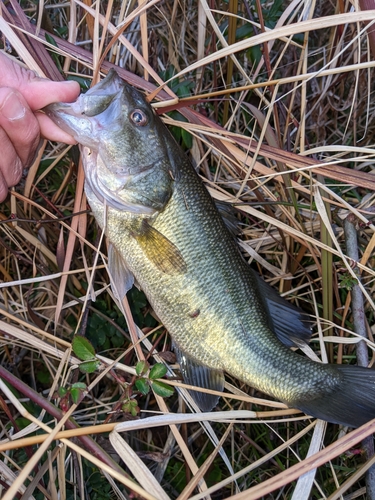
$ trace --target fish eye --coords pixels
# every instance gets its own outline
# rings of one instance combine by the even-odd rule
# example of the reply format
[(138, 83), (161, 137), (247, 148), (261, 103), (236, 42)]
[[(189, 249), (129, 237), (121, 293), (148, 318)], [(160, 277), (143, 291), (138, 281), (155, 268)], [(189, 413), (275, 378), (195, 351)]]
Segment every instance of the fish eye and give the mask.
[(148, 122), (148, 118), (144, 111), (143, 111), (139, 109), (135, 109), (135, 110), (131, 112), (130, 117), (131, 121), (137, 126), (145, 126)]

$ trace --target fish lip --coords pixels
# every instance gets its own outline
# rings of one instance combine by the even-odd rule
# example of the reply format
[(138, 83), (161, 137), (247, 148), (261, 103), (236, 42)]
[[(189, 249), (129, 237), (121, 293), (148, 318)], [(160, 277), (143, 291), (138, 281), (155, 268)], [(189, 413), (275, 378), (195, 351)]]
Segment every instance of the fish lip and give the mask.
[(43, 112), (55, 123), (61, 128), (61, 124), (63, 121), (61, 117), (62, 109), (63, 105), (67, 106), (66, 105), (66, 103), (62, 103), (58, 102), (60, 103), (54, 103), (50, 104), (42, 109)]
[(78, 142), (82, 133), (82, 124), (86, 124), (87, 127), (92, 127), (92, 120), (106, 111), (119, 96), (121, 93), (122, 81), (115, 71), (113, 72), (97, 85), (84, 94), (80, 94), (74, 102), (68, 103), (60, 102), (52, 103), (41, 110), (48, 116), (62, 129), (75, 137)]
[(43, 110), (47, 115), (52, 113), (59, 112), (66, 112), (66, 110), (72, 106), (72, 103), (58, 102), (54, 103), (52, 103), (47, 106), (43, 108)]
[(85, 117), (75, 109), (79, 98), (75, 102), (71, 103), (58, 102), (50, 104), (41, 110), (48, 116), (54, 118), (55, 121), (63, 121), (65, 124), (64, 115), (79, 117)]
[[(118, 74), (113, 67), (108, 72), (106, 76), (92, 88), (95, 88), (95, 91), (108, 90), (108, 88), (113, 87), (114, 92), (118, 92), (125, 84), (123, 80)], [(91, 89), (90, 88), (88, 92), (90, 92)]]
[(89, 120), (85, 116), (78, 112), (77, 107), (78, 100), (73, 103), (65, 103), (61, 102), (53, 103), (43, 108), (42, 111), (57, 125), (63, 130), (73, 136), (79, 143), (79, 138), (81, 131), (75, 124), (73, 120), (80, 119), (84, 119), (86, 124), (89, 125), (90, 124)]
[[(88, 120), (106, 111), (113, 101), (117, 99), (128, 86), (125, 83), (115, 70), (111, 68), (104, 79), (91, 88), (85, 94), (80, 94), (76, 100), (70, 103), (59, 102), (50, 104), (42, 109), (43, 112), (57, 123), (62, 129), (75, 137), (79, 141), (77, 135), (81, 131), (75, 129), (72, 120), (66, 119), (65, 115), (79, 119)], [(100, 101), (104, 98), (109, 100), (103, 103), (104, 107), (88, 106), (87, 102), (93, 98), (95, 104), (95, 97)]]

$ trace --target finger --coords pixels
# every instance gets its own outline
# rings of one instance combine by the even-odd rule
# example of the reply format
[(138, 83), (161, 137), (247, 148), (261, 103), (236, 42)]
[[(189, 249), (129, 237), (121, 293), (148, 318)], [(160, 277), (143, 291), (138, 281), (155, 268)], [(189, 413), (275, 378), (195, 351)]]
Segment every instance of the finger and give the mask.
[(41, 136), (49, 140), (58, 142), (62, 142), (68, 144), (76, 144), (77, 142), (72, 136), (65, 132), (56, 125), (48, 116), (43, 113), (38, 113), (38, 111), (35, 115), (39, 123)]
[(0, 170), (0, 202), (2, 202), (6, 199), (8, 192), (8, 185), (2, 173), (1, 168)]
[(21, 163), (22, 167), (28, 167), (34, 158), (35, 152), (39, 144), (40, 132), (38, 121), (28, 106), (23, 96), (15, 90), (8, 88), (0, 88), (0, 126), (4, 130), (18, 157)]
[(56, 102), (71, 102), (77, 99), (80, 92), (80, 87), (78, 83), (74, 81), (55, 82), (47, 80), (39, 80), (31, 82), (27, 85), (22, 85), (20, 89), (31, 109), (34, 111), (41, 109), (49, 104)]
[(0, 175), (1, 193), (3, 193), (2, 200), (6, 195), (8, 188), (17, 184), (20, 180), (22, 175), (23, 167), (22, 163), (13, 145), (4, 129), (0, 127), (0, 142), (1, 146), (0, 163)]

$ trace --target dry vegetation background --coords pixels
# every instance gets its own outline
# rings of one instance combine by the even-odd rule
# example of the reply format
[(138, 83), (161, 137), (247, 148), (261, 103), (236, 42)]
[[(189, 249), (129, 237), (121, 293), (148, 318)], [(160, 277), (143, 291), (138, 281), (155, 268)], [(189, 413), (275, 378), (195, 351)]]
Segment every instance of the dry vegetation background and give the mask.
[[(374, 149), (374, 53), (370, 50), (367, 36), (375, 11), (361, 12), (356, 2), (269, 1), (243, 2), (112, 1), (31, 2), (11, 0), (1, 4), (0, 28), (3, 49), (32, 69), (53, 79), (74, 78), (85, 88), (114, 65), (126, 80), (150, 93), (166, 81), (169, 85), (156, 95), (155, 104), (196, 166), (212, 196), (233, 206), (240, 226), (239, 244), (250, 264), (285, 296), (313, 315), (315, 327), (309, 355), (337, 363), (355, 363), (359, 333), (368, 335), (361, 363), (373, 363), (374, 305), (375, 188)], [(44, 143), (34, 164), (1, 208), (0, 241), (0, 412), (1, 426), (0, 497), (4, 499), (102, 499), (117, 498), (176, 499), (303, 499), (370, 498), (371, 482), (371, 451), (360, 441), (373, 432), (373, 423), (354, 431), (319, 422), (271, 401), (229, 377), (217, 410), (205, 416), (197, 411), (179, 378), (167, 333), (152, 314), (143, 295), (134, 289), (124, 303), (116, 305), (108, 285), (106, 247), (88, 209), (83, 192), (83, 175), (75, 148)], [(177, 387), (172, 396), (163, 399), (152, 391), (144, 396), (137, 391), (135, 365), (141, 359), (168, 364), (169, 385)], [(75, 332), (87, 336), (97, 351), (96, 371), (87, 375), (77, 368), (81, 362), (70, 348)], [(356, 295), (359, 306), (353, 309), (351, 300)]]

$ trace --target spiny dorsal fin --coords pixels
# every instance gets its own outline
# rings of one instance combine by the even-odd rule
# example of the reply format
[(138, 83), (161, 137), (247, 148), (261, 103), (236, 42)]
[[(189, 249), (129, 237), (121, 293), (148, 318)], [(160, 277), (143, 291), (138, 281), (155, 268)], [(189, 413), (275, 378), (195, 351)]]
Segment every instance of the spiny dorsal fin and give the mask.
[(219, 200), (214, 199), (214, 202), (216, 207), (224, 222), (227, 229), (228, 229), (232, 236), (236, 237), (240, 235), (242, 231), (241, 232), (240, 222), (236, 215), (237, 213), (234, 207), (230, 204), (226, 202)]
[(147, 257), (158, 269), (167, 274), (182, 274), (186, 272), (186, 264), (178, 248), (168, 239), (161, 233), (153, 227), (146, 221), (143, 221), (141, 233), (135, 237)]
[[(260, 295), (268, 312), (270, 326), (280, 341), (288, 347), (301, 347), (300, 343), (308, 343), (312, 334), (311, 324), (312, 322), (308, 314), (292, 304), (282, 297), (267, 283), (255, 272), (253, 272), (260, 290)], [(239, 221), (236, 217), (236, 211), (230, 204), (215, 199), (215, 204), (228, 230), (234, 237), (238, 236), (241, 232)]]

